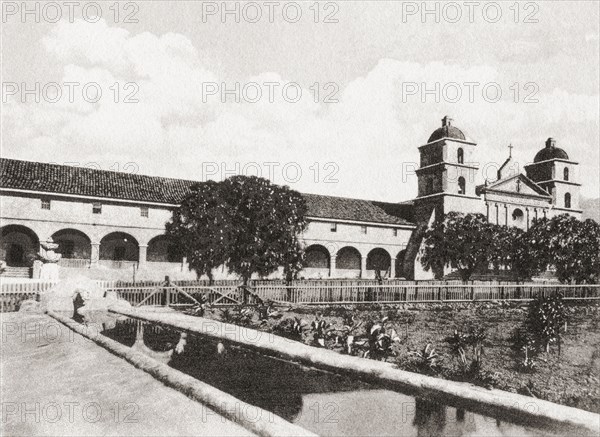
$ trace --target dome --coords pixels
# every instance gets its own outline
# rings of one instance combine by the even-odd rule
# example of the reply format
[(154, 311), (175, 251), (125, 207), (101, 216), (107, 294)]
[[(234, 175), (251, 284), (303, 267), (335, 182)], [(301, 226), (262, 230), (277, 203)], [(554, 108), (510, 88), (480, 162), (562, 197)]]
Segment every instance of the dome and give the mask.
[(556, 147), (556, 142), (553, 138), (549, 138), (546, 142), (546, 147), (542, 149), (536, 154), (534, 159), (534, 163), (555, 159), (559, 159), (568, 160), (569, 156), (563, 149)]
[(452, 125), (452, 120), (449, 116), (445, 116), (442, 120), (442, 126), (434, 131), (428, 139), (427, 143), (433, 142), (443, 138), (452, 138), (462, 140), (466, 140), (465, 134), (458, 128)]

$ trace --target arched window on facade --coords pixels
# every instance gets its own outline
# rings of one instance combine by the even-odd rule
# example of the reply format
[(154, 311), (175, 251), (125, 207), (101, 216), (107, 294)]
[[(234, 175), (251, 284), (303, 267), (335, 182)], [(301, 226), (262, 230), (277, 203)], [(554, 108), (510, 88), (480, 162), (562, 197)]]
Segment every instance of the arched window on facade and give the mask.
[(565, 167), (563, 173), (563, 178), (565, 181), (569, 181), (569, 168), (567, 167)]
[(570, 193), (566, 193), (564, 197), (564, 202), (565, 208), (571, 208), (571, 195)]
[(464, 162), (464, 150), (461, 148), (459, 148), (457, 152), (457, 161), (459, 164), (463, 164)]
[(466, 194), (466, 183), (465, 178), (461, 176), (458, 180), (458, 194), (462, 194), (462, 195)]

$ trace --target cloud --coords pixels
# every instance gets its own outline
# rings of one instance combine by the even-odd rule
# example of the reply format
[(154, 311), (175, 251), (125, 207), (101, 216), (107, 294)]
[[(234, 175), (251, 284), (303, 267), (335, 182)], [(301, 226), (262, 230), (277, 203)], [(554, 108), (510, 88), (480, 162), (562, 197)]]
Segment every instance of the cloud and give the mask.
[[(283, 86), (291, 81), (274, 71), (232, 80), (207, 63), (186, 36), (169, 32), (160, 36), (147, 32), (134, 35), (124, 29), (109, 26), (102, 20), (98, 23), (58, 23), (42, 41), (48, 55), (63, 63), (63, 82), (97, 83), (105, 95), (97, 102), (22, 103), (10, 102), (3, 114), (5, 155), (35, 160), (88, 162), (95, 159), (108, 169), (113, 163), (137, 162), (142, 173), (197, 179), (202, 178), (202, 163), (216, 163), (230, 169), (249, 163), (258, 163), (279, 162), (274, 183), (294, 182), (282, 172), (285, 165), (293, 161), (301, 170), (302, 178), (291, 186), (302, 191), (400, 201), (416, 196), (416, 177), (402, 172), (406, 164), (419, 162), (417, 147), (424, 143), (446, 113), (453, 115), (456, 124), (479, 143), (476, 154), (483, 164), (490, 161), (501, 163), (506, 157), (506, 145), (513, 143), (517, 157), (525, 163), (531, 160), (547, 136), (556, 136), (575, 160), (584, 161), (581, 171), (589, 192), (598, 191), (598, 185), (587, 181), (598, 172), (598, 95), (578, 95), (559, 88), (535, 91), (536, 103), (522, 103), (529, 91), (519, 84), (518, 99), (505, 73), (490, 65), (464, 66), (439, 62), (422, 63), (381, 58), (366, 74), (336, 88), (319, 84), (319, 96), (307, 85), (301, 87), (302, 99), (292, 104), (282, 93)], [(218, 96), (203, 96), (203, 84), (212, 83), (231, 89), (237, 80), (241, 88), (250, 83), (261, 85), (262, 97), (257, 103), (221, 101)], [(485, 98), (482, 89), (487, 84), (495, 84), (502, 89), (502, 97), (497, 103)], [(443, 92), (459, 89), (463, 97), (456, 103), (444, 101)], [(272, 103), (267, 99), (265, 83), (278, 83)], [(333, 91), (339, 103), (324, 103), (323, 99)], [(470, 103), (468, 83), (478, 83)], [(418, 86), (418, 93), (407, 95), (407, 84)], [(139, 103), (124, 103), (129, 94)], [(441, 99), (426, 91), (438, 89)], [(135, 84), (134, 88), (125, 89), (127, 83)]]

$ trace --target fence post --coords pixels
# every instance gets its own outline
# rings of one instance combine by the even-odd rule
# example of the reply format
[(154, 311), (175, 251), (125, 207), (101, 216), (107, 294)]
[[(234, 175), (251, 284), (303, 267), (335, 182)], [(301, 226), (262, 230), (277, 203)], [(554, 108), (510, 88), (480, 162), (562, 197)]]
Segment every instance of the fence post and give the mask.
[(165, 286), (166, 284), (165, 293), (165, 306), (169, 307), (171, 302), (170, 295), (170, 278), (169, 276), (165, 276)]

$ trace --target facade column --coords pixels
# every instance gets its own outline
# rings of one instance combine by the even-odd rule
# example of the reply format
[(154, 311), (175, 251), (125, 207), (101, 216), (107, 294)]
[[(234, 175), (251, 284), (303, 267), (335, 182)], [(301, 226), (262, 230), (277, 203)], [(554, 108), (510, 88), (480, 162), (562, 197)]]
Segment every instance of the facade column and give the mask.
[(361, 278), (366, 278), (367, 266), (367, 256), (361, 256)]
[(92, 245), (91, 246), (90, 267), (96, 267), (98, 264), (100, 256), (100, 243), (98, 242), (94, 242), (90, 244)]
[(148, 245), (139, 245), (139, 258), (138, 265), (141, 269), (141, 267), (146, 265), (147, 257), (147, 249)]
[(529, 208), (526, 208), (526, 231), (530, 230), (529, 229), (530, 223), (530, 217)]
[(495, 224), (499, 225), (499, 208), (497, 202), (495, 205), (496, 215), (495, 220), (496, 218)]
[(330, 268), (329, 277), (332, 278), (336, 277), (336, 264), (337, 254), (335, 254), (330, 256)]
[(390, 271), (390, 279), (391, 279), (395, 278), (396, 272), (396, 258), (391, 258)]
[(508, 207), (505, 203), (504, 205), (505, 213), (505, 225), (508, 226)]

